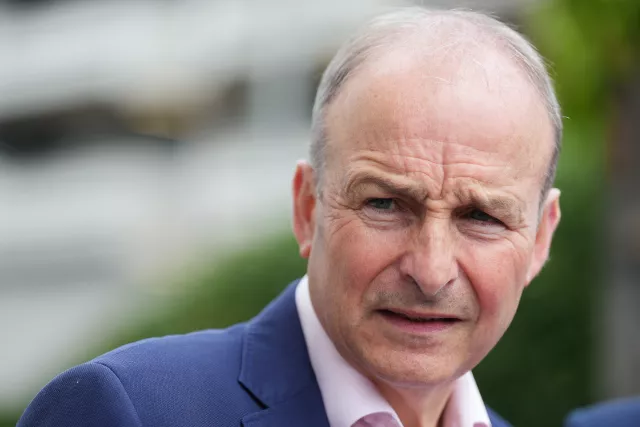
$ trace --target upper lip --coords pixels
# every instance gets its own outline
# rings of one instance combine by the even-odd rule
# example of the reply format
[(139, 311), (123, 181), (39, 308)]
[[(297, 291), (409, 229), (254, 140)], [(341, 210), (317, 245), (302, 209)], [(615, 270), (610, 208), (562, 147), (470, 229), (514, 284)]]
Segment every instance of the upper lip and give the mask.
[(446, 319), (461, 320), (459, 316), (454, 315), (445, 313), (437, 312), (427, 312), (395, 308), (385, 308), (381, 311), (389, 311), (393, 313), (405, 316), (409, 318), (422, 319)]

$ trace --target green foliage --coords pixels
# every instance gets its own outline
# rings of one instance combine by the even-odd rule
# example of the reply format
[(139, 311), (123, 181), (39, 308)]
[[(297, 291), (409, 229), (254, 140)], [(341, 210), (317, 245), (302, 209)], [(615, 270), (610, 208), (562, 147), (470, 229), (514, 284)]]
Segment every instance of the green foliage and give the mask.
[(18, 419), (19, 419), (19, 414), (9, 413), (5, 414), (0, 414), (0, 427), (15, 427)]
[(636, 0), (555, 0), (542, 3), (526, 24), (526, 31), (540, 50), (550, 62), (556, 76), (557, 88), (563, 107), (572, 116), (592, 117), (596, 115), (606, 114), (610, 104), (612, 92), (619, 88), (633, 71), (640, 65), (640, 2)]

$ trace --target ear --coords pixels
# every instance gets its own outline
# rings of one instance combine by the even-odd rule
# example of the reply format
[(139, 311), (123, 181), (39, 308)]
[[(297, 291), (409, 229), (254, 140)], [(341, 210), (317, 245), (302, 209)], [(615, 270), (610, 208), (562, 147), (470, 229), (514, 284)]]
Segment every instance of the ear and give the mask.
[(305, 161), (298, 161), (293, 180), (293, 231), (299, 246), (299, 253), (304, 258), (309, 258), (315, 230), (316, 185), (314, 171), (310, 164)]
[(559, 223), (561, 217), (560, 202), (559, 204), (560, 195), (560, 191), (554, 188), (550, 190), (544, 203), (537, 231), (532, 261), (527, 276), (527, 284), (537, 276), (548, 259), (553, 235)]

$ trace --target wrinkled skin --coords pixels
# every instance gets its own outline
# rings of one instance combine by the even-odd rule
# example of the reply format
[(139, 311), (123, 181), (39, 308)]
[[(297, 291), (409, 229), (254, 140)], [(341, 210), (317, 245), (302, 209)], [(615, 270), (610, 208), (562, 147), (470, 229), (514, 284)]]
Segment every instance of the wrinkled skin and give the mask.
[[(558, 190), (552, 190), (541, 200), (542, 183), (549, 164), (553, 142), (553, 129), (541, 99), (519, 68), (501, 53), (484, 48), (465, 56), (421, 56), (398, 48), (364, 66), (347, 82), (328, 109), (326, 120), (328, 144), (320, 195), (315, 190), (317, 175), (307, 163), (299, 163), (294, 180), (294, 229), (302, 256), (309, 258), (308, 271), (312, 302), (320, 321), (344, 359), (375, 383), (409, 425), (425, 411), (441, 412), (453, 381), (480, 362), (503, 335), (513, 318), (523, 290), (539, 272), (548, 256), (551, 238), (560, 218)], [(448, 314), (459, 319), (449, 328), (428, 334), (400, 328), (380, 313), (386, 308)]]

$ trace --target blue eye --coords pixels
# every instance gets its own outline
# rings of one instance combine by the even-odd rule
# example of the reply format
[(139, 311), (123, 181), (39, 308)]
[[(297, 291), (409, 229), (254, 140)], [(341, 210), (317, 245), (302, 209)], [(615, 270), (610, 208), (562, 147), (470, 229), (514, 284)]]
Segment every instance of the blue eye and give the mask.
[(393, 209), (394, 205), (394, 203), (393, 199), (387, 198), (374, 198), (376, 199), (371, 199), (367, 201), (367, 205), (379, 210), (389, 210)]

